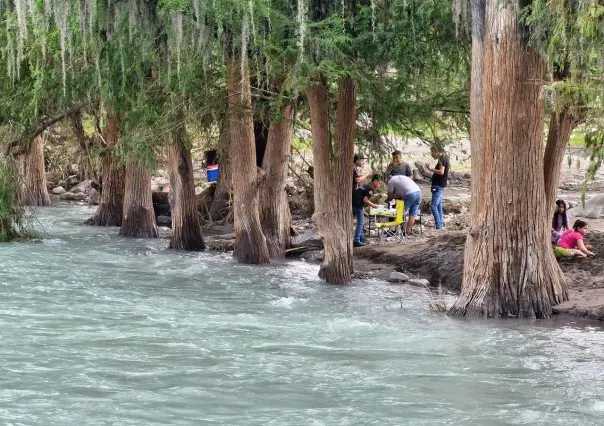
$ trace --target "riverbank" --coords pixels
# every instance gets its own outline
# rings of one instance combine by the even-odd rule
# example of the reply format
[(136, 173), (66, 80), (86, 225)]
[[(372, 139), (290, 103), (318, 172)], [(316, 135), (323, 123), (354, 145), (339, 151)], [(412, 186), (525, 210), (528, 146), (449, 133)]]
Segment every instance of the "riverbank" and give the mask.
[[(392, 272), (400, 272), (414, 278), (426, 279), (435, 290), (439, 285), (446, 291), (456, 294), (460, 292), (463, 269), (463, 257), (466, 231), (448, 231), (437, 233), (433, 231), (424, 238), (412, 237), (407, 245), (369, 245), (355, 250), (355, 267), (358, 273), (382, 279), (388, 280)], [(570, 300), (554, 307), (554, 314), (604, 321), (604, 256), (600, 255), (589, 259), (576, 259), (560, 261), (560, 266), (567, 279)], [(597, 231), (587, 235), (586, 241), (594, 246), (595, 253), (604, 255), (604, 232)]]

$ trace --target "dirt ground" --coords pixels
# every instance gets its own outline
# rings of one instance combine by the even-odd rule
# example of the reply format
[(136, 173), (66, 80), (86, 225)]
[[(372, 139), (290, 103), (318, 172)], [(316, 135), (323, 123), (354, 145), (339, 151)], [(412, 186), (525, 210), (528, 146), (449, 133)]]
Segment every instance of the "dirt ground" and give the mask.
[[(361, 273), (383, 279), (387, 279), (390, 272), (394, 270), (429, 280), (434, 287), (441, 285), (444, 289), (457, 294), (461, 287), (463, 267), (463, 256), (466, 233), (462, 231), (428, 231), (427, 236), (423, 238), (416, 236), (405, 245), (399, 244), (380, 245), (372, 244), (355, 250), (355, 269)], [(557, 306), (554, 310), (557, 314), (565, 314), (599, 320), (604, 320), (604, 232), (596, 231), (587, 235), (586, 242), (594, 246), (596, 258), (566, 260), (560, 261), (560, 266), (566, 277), (569, 288), (570, 301)]]
[[(454, 293), (460, 292), (463, 266), (463, 252), (469, 218), (467, 212), (448, 217), (447, 231), (437, 231), (428, 229), (424, 237), (414, 236), (407, 245), (366, 246), (355, 251), (355, 268), (362, 273), (386, 279), (393, 269), (427, 279), (435, 286), (439, 285)], [(586, 238), (586, 242), (594, 246), (595, 258), (576, 260), (562, 260), (560, 265), (567, 279), (570, 301), (559, 305), (554, 308), (555, 313), (604, 320), (604, 219), (587, 219), (592, 231)], [(581, 191), (589, 161), (583, 149), (568, 147), (562, 166), (558, 197), (574, 205), (580, 203)], [(461, 141), (449, 149), (452, 170), (470, 171), (469, 145), (468, 141)], [(397, 144), (407, 161), (430, 161), (428, 148), (419, 143), (402, 141)], [(604, 192), (604, 168), (597, 173), (594, 181), (588, 183), (585, 198), (587, 200)], [(470, 201), (470, 187), (448, 187), (444, 197), (454, 201)], [(569, 212), (569, 222), (577, 220), (571, 208)], [(429, 189), (422, 187), (424, 198), (429, 196)], [(431, 219), (429, 213), (424, 215), (429, 227)]]

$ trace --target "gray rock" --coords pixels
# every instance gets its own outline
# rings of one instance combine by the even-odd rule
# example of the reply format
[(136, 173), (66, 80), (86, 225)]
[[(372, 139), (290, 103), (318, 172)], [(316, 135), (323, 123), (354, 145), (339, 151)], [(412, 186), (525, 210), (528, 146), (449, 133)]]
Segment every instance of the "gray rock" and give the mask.
[(172, 221), (171, 220), (171, 216), (161, 215), (157, 217), (157, 225), (160, 226), (170, 226)]
[(92, 180), (87, 180), (80, 182), (78, 185), (73, 188), (72, 188), (70, 192), (72, 192), (76, 194), (80, 193), (89, 194), (92, 188)]
[(98, 191), (94, 188), (91, 188), (89, 195), (89, 199), (88, 204), (92, 206), (100, 204), (99, 203), (100, 199), (100, 195)]
[(74, 194), (71, 192), (64, 192), (64, 193), (60, 195), (60, 200), (71, 201), (75, 200), (75, 194)]
[(579, 205), (569, 210), (573, 217), (582, 217), (592, 219), (596, 219), (604, 217), (604, 194), (600, 194), (585, 202), (585, 207)]
[(323, 248), (323, 243), (321, 237), (316, 229), (312, 229), (305, 232), (292, 238), (292, 247), (310, 247)]
[(407, 284), (413, 285), (419, 287), (430, 287), (430, 283), (428, 280), (424, 279), (411, 279), (407, 281)]
[(412, 169), (413, 179), (417, 182), (422, 182), (424, 179), (422, 175), (418, 169)]
[(68, 179), (68, 184), (72, 187), (78, 185), (79, 181), (78, 176), (76, 175), (70, 175)]
[(309, 262), (320, 262), (323, 260), (324, 254), (323, 250), (312, 250), (304, 253), (299, 257)]
[(57, 183), (57, 186), (60, 186), (64, 188), (67, 186), (67, 182), (63, 180), (59, 180)]
[(52, 193), (55, 195), (61, 195), (65, 193), (66, 191), (64, 187), (62, 186), (58, 186), (52, 190)]
[(410, 277), (405, 274), (400, 272), (394, 271), (392, 272), (391, 272), (389, 276), (388, 281), (394, 283), (400, 283), (409, 281)]
[(77, 201), (85, 201), (88, 197), (85, 193), (81, 192), (74, 194), (74, 200)]

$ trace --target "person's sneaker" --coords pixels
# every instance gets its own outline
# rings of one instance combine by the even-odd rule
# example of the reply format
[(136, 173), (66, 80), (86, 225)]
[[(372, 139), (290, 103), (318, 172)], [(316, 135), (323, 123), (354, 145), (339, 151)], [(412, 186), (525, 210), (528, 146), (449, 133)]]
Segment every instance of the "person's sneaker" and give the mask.
[(364, 245), (364, 243), (359, 241), (354, 241), (353, 244), (354, 247), (363, 247)]

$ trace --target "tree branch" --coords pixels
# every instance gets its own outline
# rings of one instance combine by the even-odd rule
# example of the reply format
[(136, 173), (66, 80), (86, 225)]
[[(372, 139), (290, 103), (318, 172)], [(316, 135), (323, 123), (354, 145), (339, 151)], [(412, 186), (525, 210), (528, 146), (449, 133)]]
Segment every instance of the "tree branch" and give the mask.
[(19, 136), (9, 141), (5, 148), (5, 155), (9, 155), (12, 149), (14, 148), (24, 141), (33, 139), (42, 133), (48, 128), (53, 125), (67, 117), (69, 115), (85, 107), (89, 103), (85, 102), (83, 103), (79, 103), (73, 106), (61, 114), (53, 117), (47, 117), (41, 121), (41, 123), (34, 129), (33, 133), (24, 132)]

